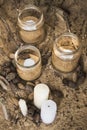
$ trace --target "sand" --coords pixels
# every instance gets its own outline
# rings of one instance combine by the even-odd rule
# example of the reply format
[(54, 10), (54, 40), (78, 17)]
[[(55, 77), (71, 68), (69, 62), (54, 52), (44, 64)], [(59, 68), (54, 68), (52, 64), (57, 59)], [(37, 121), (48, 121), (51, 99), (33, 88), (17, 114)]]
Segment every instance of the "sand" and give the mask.
[[(52, 124), (48, 125), (46, 125), (42, 123), (38, 126), (32, 121), (27, 117), (24, 118), (21, 114), (18, 106), (14, 107), (16, 105), (12, 105), (9, 100), (12, 100), (7, 92), (3, 91), (0, 87), (0, 97), (4, 97), (8, 107), (11, 112), (12, 110), (12, 115), (13, 115), (10, 121), (6, 121), (5, 119), (1, 118), (0, 119), (0, 130), (31, 130), (83, 130), (87, 130), (87, 77), (84, 82), (84, 83), (80, 84), (78, 88), (76, 89), (71, 88), (66, 85), (66, 86), (62, 83), (62, 79), (56, 71), (52, 68), (51, 61), (51, 56), (52, 48), (54, 41), (55, 37), (59, 35), (66, 30), (66, 24), (62, 19), (58, 21), (57, 12), (58, 14), (58, 7), (60, 7), (64, 12), (64, 16), (68, 17), (69, 27), (71, 31), (71, 32), (75, 33), (79, 36), (81, 40), (81, 44), (83, 45), (82, 57), (87, 59), (87, 12), (87, 1), (85, 0), (81, 1), (77, 0), (78, 1), (70, 0), (59, 0), (61, 1), (53, 0), (48, 0), (50, 1), (44, 0), (39, 1), (35, 0), (28, 0), (16, 1), (18, 0), (12, 1), (13, 0), (6, 1), (4, 0), (4, 4), (0, 6), (0, 16), (4, 19), (0, 19), (0, 40), (0, 65), (7, 61), (12, 60), (10, 59), (9, 58), (9, 53), (15, 52), (15, 51), (21, 43), (22, 42), (18, 34), (17, 28), (17, 13), (16, 8), (21, 8), (25, 5), (32, 3), (38, 6), (40, 6), (43, 11), (44, 11), (46, 28), (48, 30), (46, 38), (44, 42), (36, 46), (40, 49), (41, 53), (43, 66), (42, 73), (40, 77), (40, 78), (33, 82), (36, 86), (37, 83), (46, 83), (50, 88), (51, 90), (56, 89), (59, 91), (59, 95), (55, 98), (54, 98), (57, 103), (58, 108), (57, 115), (55, 120)], [(26, 98), (26, 95), (23, 90), (18, 89), (16, 85), (15, 88), (14, 86), (16, 92), (17, 89), (17, 92), (22, 93), (23, 97), (25, 96)], [(9, 29), (10, 28), (11, 32), (9, 34)], [(18, 112), (18, 115), (15, 115), (16, 112)], [(10, 27), (8, 29), (7, 23)], [(61, 92), (63, 96), (60, 95), (60, 91)], [(19, 120), (14, 121), (15, 118)], [(83, 63), (87, 62), (86, 61), (85, 59)], [(17, 116), (19, 117), (21, 118), (17, 118)]]

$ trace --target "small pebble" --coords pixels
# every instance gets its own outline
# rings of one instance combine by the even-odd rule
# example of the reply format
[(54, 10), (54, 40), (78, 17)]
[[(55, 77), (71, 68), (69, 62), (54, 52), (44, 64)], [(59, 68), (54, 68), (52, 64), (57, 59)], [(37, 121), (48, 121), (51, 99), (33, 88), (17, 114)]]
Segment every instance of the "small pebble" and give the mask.
[(54, 96), (55, 96), (59, 98), (63, 98), (64, 97), (63, 93), (59, 90), (52, 90), (53, 97)]
[(25, 88), (27, 93), (29, 94), (33, 92), (34, 89), (33, 86), (26, 84)]
[(7, 61), (9, 62), (5, 62), (3, 66), (4, 67), (10, 67), (11, 63), (12, 62)]
[(29, 85), (33, 87), (35, 86), (35, 84), (31, 82), (27, 82), (26, 85)]
[(76, 88), (77, 86), (78, 85), (74, 82), (70, 80), (69, 81), (69, 85), (68, 86), (72, 88)]
[(77, 80), (77, 82), (78, 86), (82, 84), (85, 80), (86, 77), (83, 76)]
[[(16, 85), (12, 82), (10, 82), (10, 86), (12, 91), (13, 96), (15, 92), (17, 92), (18, 89)], [(15, 96), (16, 96), (16, 95), (15, 94)]]
[(25, 91), (23, 90), (18, 90), (16, 93), (17, 96), (24, 99), (27, 99), (27, 95)]
[(82, 77), (86, 78), (86, 72), (82, 71), (79, 71), (78, 74), (78, 78), (82, 78)]
[(14, 59), (15, 55), (14, 53), (10, 53), (9, 56), (11, 59)]
[(9, 68), (5, 68), (4, 67), (3, 72), (4, 70), (6, 75), (11, 72), (11, 69)]
[(62, 81), (64, 85), (68, 86), (69, 84), (69, 80), (66, 78), (65, 77)]
[(76, 88), (77, 86), (77, 84), (71, 80), (67, 79), (68, 78), (64, 78), (62, 82), (63, 82), (63, 84), (72, 88)]
[(18, 78), (16, 78), (13, 80), (13, 84), (18, 84), (20, 82)]
[(18, 88), (24, 90), (25, 90), (25, 88), (23, 84), (22, 83), (18, 83)]
[(6, 78), (9, 82), (10, 81), (14, 79), (15, 79), (16, 75), (16, 74), (12, 72), (10, 73), (6, 76)]

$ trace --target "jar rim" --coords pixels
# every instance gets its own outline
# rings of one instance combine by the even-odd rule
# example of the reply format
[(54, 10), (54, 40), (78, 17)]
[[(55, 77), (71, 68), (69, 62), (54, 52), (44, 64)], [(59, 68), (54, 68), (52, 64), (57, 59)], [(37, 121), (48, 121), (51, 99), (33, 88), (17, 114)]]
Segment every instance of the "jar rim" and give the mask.
[[(25, 69), (33, 68), (34, 67), (39, 63), (41, 59), (41, 55), (39, 51), (39, 49), (34, 46), (30, 45), (26, 45), (19, 47), (19, 48), (15, 53), (15, 59), (14, 57), (16, 64)], [(17, 57), (18, 59), (18, 54), (19, 54), (24, 50), (28, 50), (26, 49), (30, 49), (37, 52), (38, 54), (38, 60), (34, 65), (28, 66), (24, 66), (18, 63)]]
[[(71, 55), (74, 54), (82, 48), (82, 46), (77, 35), (73, 33), (69, 32), (66, 32), (62, 34), (57, 38), (56, 39), (54, 45), (56, 45), (57, 50), (62, 53), (67, 55)], [(57, 47), (58, 41), (63, 37), (67, 37), (67, 36), (71, 38), (76, 39), (78, 43), (78, 48), (73, 51), (69, 52), (65, 52), (61, 50)]]
[[(18, 18), (18, 23), (19, 27), (23, 28), (25, 30), (30, 31), (35, 30), (42, 26), (44, 23), (44, 18), (42, 10), (38, 7), (34, 5), (28, 5), (27, 7), (26, 5), (24, 9), (23, 7), (23, 9), (19, 11)], [(31, 10), (29, 9), (33, 9), (40, 13), (40, 17), (36, 22), (29, 25), (29, 24), (25, 22), (21, 22), (23, 21), (21, 20), (20, 17), (25, 10)]]

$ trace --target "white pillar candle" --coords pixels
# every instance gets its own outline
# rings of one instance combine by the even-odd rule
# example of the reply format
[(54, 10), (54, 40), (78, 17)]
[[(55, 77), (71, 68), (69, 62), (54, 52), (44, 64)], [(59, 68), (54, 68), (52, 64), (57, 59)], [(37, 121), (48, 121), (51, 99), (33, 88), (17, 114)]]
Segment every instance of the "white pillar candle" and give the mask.
[(40, 109), (43, 102), (48, 99), (49, 95), (49, 87), (45, 84), (41, 84), (43, 83), (36, 85), (34, 89), (34, 105), (38, 108)]
[(35, 61), (31, 58), (27, 58), (29, 59), (24, 60), (24, 65), (25, 67), (29, 67), (35, 64)]
[(28, 112), (27, 104), (26, 104), (25, 100), (21, 99), (19, 101), (19, 105), (21, 112), (23, 115), (24, 116), (26, 116)]
[(55, 102), (51, 100), (47, 100), (46, 102), (45, 100), (41, 107), (41, 118), (43, 122), (43, 123), (48, 124), (52, 123), (54, 120), (56, 115), (57, 107), (56, 103)]

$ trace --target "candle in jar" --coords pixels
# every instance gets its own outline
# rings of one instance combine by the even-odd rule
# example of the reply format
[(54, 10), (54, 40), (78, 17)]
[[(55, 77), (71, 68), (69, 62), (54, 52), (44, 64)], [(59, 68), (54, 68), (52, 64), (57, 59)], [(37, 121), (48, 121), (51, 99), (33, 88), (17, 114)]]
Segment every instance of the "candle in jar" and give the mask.
[[(26, 26), (28, 23), (28, 25), (29, 26), (25, 27), (25, 30), (21, 29), (20, 32), (20, 36), (23, 41), (27, 43), (33, 43), (37, 42), (42, 41), (42, 40), (44, 37), (44, 31), (43, 27), (40, 27), (38, 30), (36, 26), (32, 26), (32, 25), (37, 23), (38, 21), (38, 19), (34, 17), (30, 16), (26, 17), (30, 20), (24, 21), (25, 24), (26, 22)], [(24, 19), (26, 20), (26, 18)]]
[(21, 11), (19, 12), (18, 19), (19, 33), (22, 40), (27, 43), (38, 43), (38, 42), (40, 43), (43, 39), (45, 35), (44, 24), (44, 19), (42, 11), (37, 7), (35, 6), (30, 6), (32, 5), (28, 6), (26, 9), (26, 7)]
[(28, 46), (23, 46), (18, 49), (15, 54), (15, 60), (18, 74), (20, 77), (21, 78), (24, 80), (29, 81), (35, 80), (36, 79), (40, 76), (41, 72), (41, 58), (39, 50), (35, 47), (34, 46), (26, 45)]
[(55, 102), (51, 100), (46, 100), (48, 101), (44, 101), (41, 107), (41, 112), (40, 116), (41, 114), (41, 118), (43, 122), (43, 123), (48, 124), (52, 123), (54, 120), (56, 115), (57, 107), (56, 103)]
[(43, 104), (44, 101), (48, 99), (49, 95), (49, 87), (45, 84), (41, 84), (43, 83), (36, 85), (34, 89), (34, 105), (38, 108), (40, 109), (42, 104)]
[(53, 45), (52, 59), (52, 63), (55, 69), (63, 72), (70, 72), (74, 70), (77, 66), (81, 53), (81, 45), (78, 38), (75, 34), (69, 33), (65, 33), (63, 34), (55, 40), (54, 47)]
[(35, 63), (35, 61), (31, 58), (27, 58), (29, 59), (25, 59), (24, 62), (24, 66), (29, 67), (34, 65)]

